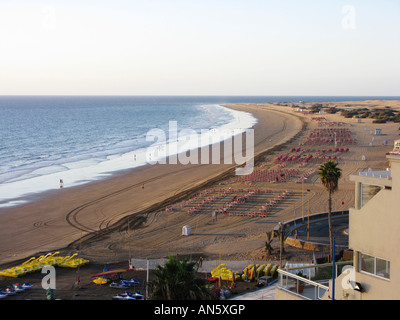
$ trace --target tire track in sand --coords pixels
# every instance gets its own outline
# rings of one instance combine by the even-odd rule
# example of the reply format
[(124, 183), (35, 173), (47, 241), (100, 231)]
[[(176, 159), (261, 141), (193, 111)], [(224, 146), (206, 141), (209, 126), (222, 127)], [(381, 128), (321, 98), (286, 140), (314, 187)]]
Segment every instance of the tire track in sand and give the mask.
[[(141, 186), (144, 183), (154, 182), (155, 181), (166, 177), (173, 174), (173, 172), (168, 172), (149, 179), (148, 180), (137, 183), (121, 189), (106, 195), (91, 201), (81, 205), (75, 208), (68, 212), (65, 218), (68, 224), (73, 227), (81, 231), (86, 232), (97, 232), (105, 227), (101, 228), (103, 225), (107, 227), (110, 225), (110, 221), (116, 216), (109, 218), (103, 219), (99, 221), (99, 226), (100, 228), (96, 230), (90, 227), (86, 226), (78, 220), (78, 216), (83, 210), (100, 203), (106, 200)], [(187, 170), (191, 168), (185, 168), (181, 170)], [(121, 214), (116, 215), (122, 215)]]

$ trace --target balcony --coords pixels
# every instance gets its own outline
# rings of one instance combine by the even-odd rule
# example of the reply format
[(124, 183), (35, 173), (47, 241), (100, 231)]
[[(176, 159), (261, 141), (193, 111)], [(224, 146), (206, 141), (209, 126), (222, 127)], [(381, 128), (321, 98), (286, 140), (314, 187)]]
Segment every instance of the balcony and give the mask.
[[(277, 290), (281, 290), (281, 298), (283, 295), (286, 299), (313, 300), (331, 299), (326, 294), (329, 290), (329, 282), (332, 278), (332, 263), (325, 264), (305, 266), (296, 268), (286, 269), (278, 269), (278, 279)], [(345, 261), (335, 263), (335, 277), (339, 276), (342, 272), (344, 266), (352, 266), (354, 261)], [(297, 274), (301, 271), (304, 276), (302, 277)]]

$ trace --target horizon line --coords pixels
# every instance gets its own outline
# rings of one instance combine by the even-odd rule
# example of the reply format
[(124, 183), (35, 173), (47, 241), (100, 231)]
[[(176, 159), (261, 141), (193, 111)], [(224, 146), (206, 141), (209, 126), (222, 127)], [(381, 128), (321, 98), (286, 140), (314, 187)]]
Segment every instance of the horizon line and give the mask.
[(293, 94), (289, 95), (265, 95), (257, 94), (253, 95), (245, 94), (0, 94), (0, 97), (7, 97), (30, 96), (60, 96), (64, 97), (69, 96), (83, 96), (90, 97), (88, 96), (109, 97), (147, 97), (145, 96), (152, 97), (156, 96), (163, 97), (173, 96), (180, 97), (242, 97), (393, 97), (400, 98), (400, 94), (398, 95), (347, 95), (340, 95), (336, 94), (332, 95), (297, 95)]

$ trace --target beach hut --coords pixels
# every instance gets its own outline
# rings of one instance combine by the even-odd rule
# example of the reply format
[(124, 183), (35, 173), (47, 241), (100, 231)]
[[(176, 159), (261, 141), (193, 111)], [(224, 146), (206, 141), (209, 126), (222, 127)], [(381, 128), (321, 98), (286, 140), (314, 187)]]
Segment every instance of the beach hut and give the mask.
[(183, 227), (182, 230), (182, 235), (187, 236), (191, 235), (191, 227), (188, 225), (187, 225)]

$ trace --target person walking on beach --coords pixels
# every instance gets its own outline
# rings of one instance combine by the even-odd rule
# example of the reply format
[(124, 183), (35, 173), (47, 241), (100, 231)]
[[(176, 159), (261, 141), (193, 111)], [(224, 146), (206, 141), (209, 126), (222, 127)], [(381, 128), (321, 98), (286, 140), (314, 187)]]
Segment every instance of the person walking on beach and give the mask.
[(60, 184), (60, 188), (63, 188), (63, 181), (64, 180), (60, 179), (59, 184)]
[(144, 192), (144, 184), (142, 184), (142, 189)]

